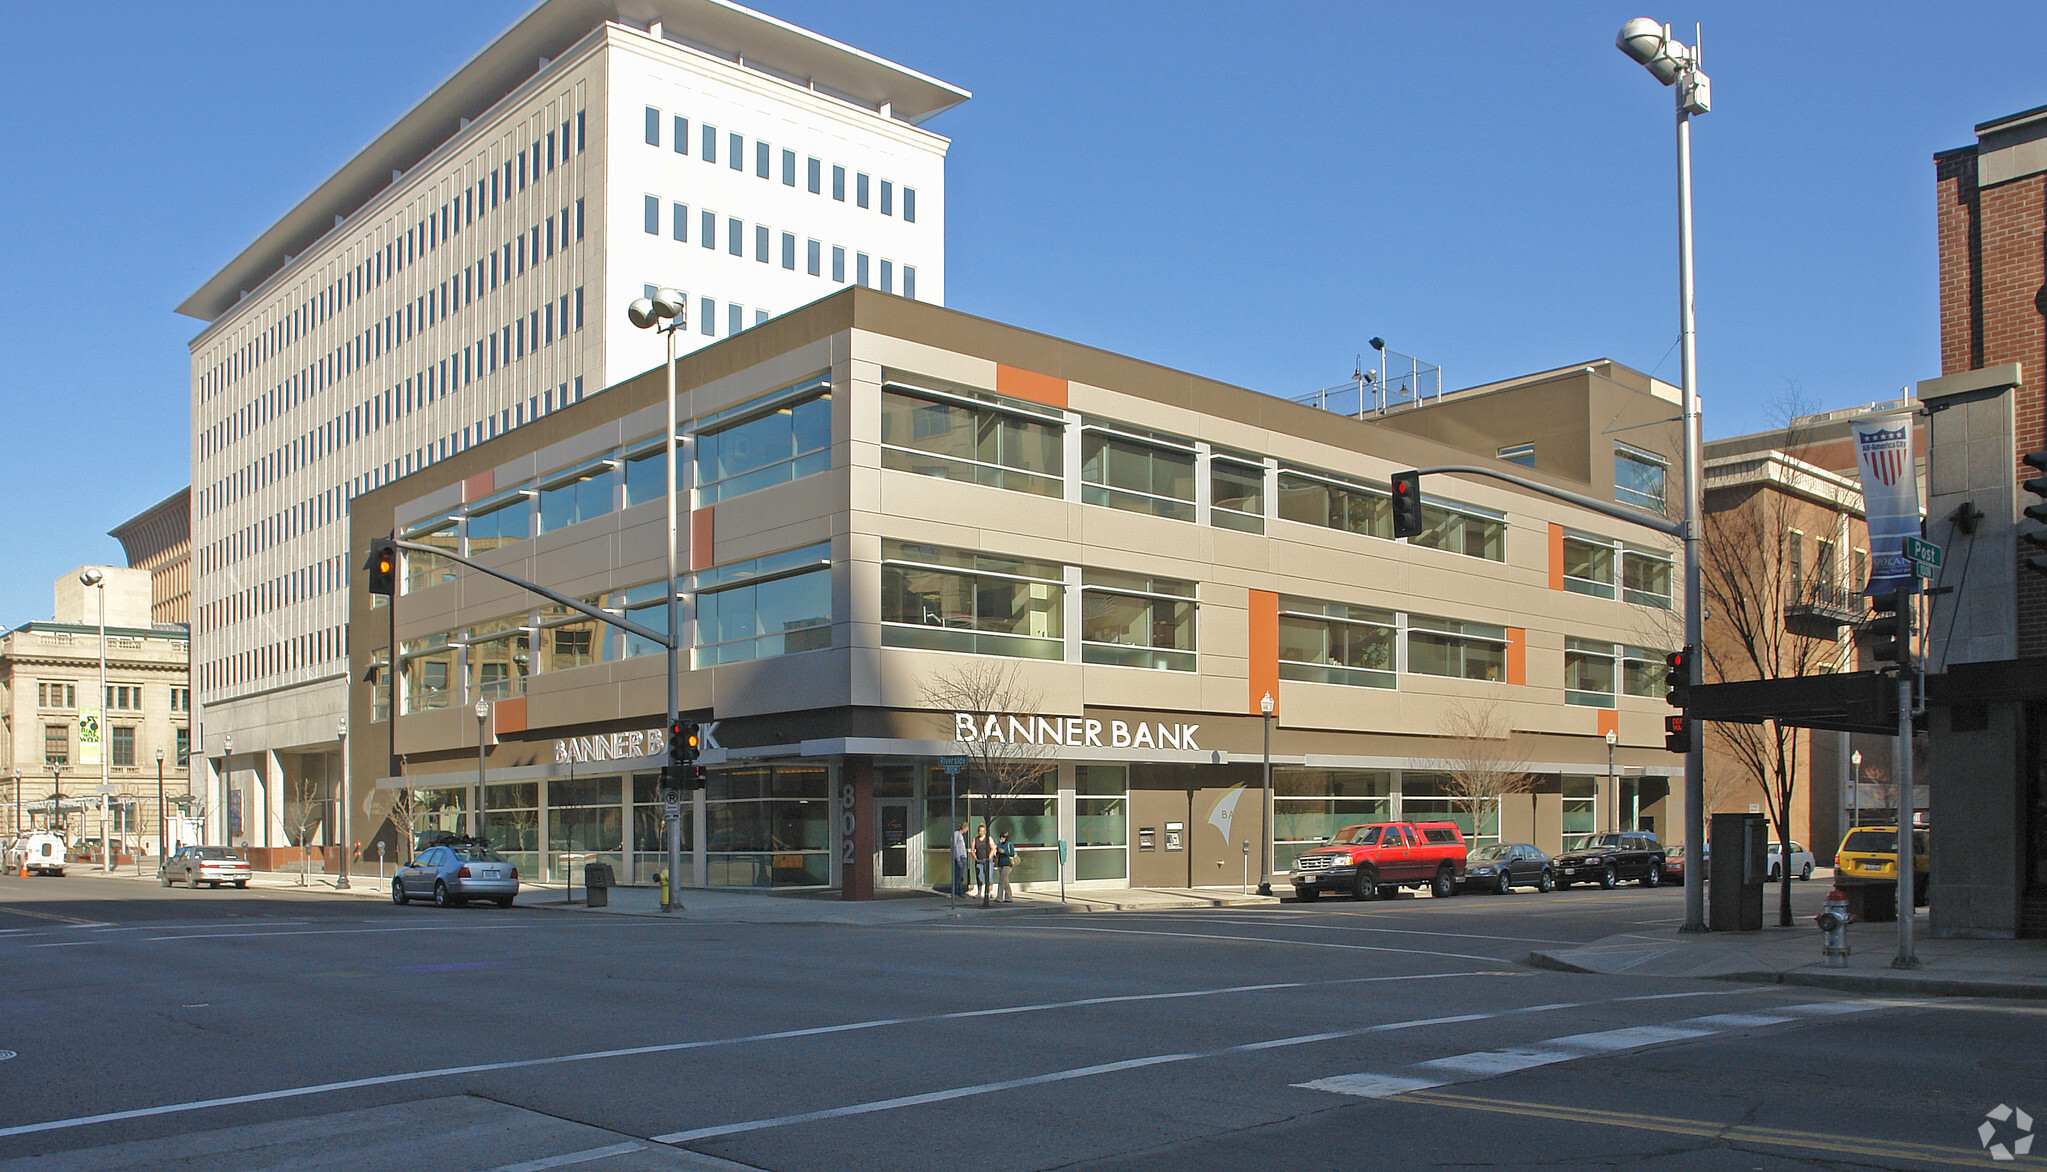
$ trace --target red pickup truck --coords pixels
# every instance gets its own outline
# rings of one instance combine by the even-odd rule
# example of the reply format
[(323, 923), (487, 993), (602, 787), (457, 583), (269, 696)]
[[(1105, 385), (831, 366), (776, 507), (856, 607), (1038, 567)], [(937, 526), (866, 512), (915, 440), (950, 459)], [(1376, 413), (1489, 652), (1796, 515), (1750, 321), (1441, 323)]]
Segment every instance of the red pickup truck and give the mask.
[(1309, 902), (1323, 891), (1345, 890), (1357, 899), (1391, 898), (1399, 888), (1429, 887), (1436, 898), (1454, 897), (1466, 868), (1467, 850), (1457, 825), (1449, 822), (1396, 822), (1352, 825), (1337, 832), (1325, 846), (1309, 850), (1297, 858), (1289, 875), (1298, 899)]

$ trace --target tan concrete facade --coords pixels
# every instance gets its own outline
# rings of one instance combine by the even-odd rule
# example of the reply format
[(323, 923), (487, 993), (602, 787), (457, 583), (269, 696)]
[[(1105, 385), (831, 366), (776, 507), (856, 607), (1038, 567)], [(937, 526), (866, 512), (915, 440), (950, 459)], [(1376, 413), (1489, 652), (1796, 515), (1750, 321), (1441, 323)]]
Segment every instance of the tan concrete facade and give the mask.
[[(1671, 835), (1681, 760), (1662, 751), (1661, 655), (1678, 640), (1671, 542), (1652, 531), (1490, 480), (1438, 477), (1424, 485), (1440, 547), (1393, 540), (1355, 518), (1408, 466), (1494, 463), (1493, 456), (1411, 433), (1460, 397), (1414, 412), (1407, 427), (1362, 423), (1226, 384), (869, 290), (854, 288), (680, 359), (677, 371), (685, 457), (683, 711), (712, 725), (712, 788), (689, 809), (694, 881), (846, 886), (942, 880), (942, 823), (953, 815), (938, 757), (960, 752), (964, 713), (932, 699), (939, 686), (992, 663), (1007, 668), (1009, 706), (973, 712), (973, 741), (1028, 739), (1045, 772), (1012, 822), (1030, 828), (1028, 881), (1056, 881), (1058, 840), (1078, 848), (1065, 866), (1070, 882), (1140, 882), (1152, 872), (1234, 883), (1261, 826), (1262, 694), (1274, 695), (1275, 857), (1327, 820), (1447, 809), (1434, 781), (1455, 758), (1451, 713), (1485, 708), (1513, 733), (1538, 792), (1509, 802), (1508, 828), (1556, 839), (1625, 822)], [(407, 568), (419, 578), (387, 611), (353, 582), (350, 613), (353, 809), (375, 827), (395, 789), (426, 788), (449, 826), (474, 809), (481, 697), (486, 778), (485, 828), (525, 836), (514, 852), (551, 871), (563, 849), (613, 858), (636, 875), (648, 775), (659, 765), (663, 655), (609, 655), (565, 666), (550, 604), (476, 573)], [(497, 506), (527, 498), (544, 513), (566, 479), (608, 477), (610, 508), (479, 552), (486, 563), (614, 610), (662, 577), (663, 503), (630, 499), (631, 468), (662, 432), (663, 372), (655, 370), (358, 499), (350, 520), (354, 563), (378, 535), (481, 525)], [(1577, 492), (1613, 496), (1609, 395), (1646, 420), (1668, 419), (1668, 406), (1641, 375), (1605, 365), (1532, 378), (1520, 394), (1592, 396), (1563, 430), (1545, 407), (1547, 448), (1575, 441), (1583, 453), (1520, 473)], [(800, 410), (828, 386), (828, 456), (749, 492), (720, 488), (701, 446), (755, 417)], [(783, 652), (714, 663), (711, 612), (730, 634), (729, 582), (828, 574), (828, 632), (760, 633)], [(732, 806), (747, 800), (719, 779), (809, 769), (830, 783), (788, 799), (832, 810), (801, 850), (773, 834), (741, 851)], [(933, 426), (975, 410), (1060, 452), (1055, 469), (937, 455), (885, 426)], [(576, 791), (600, 776), (620, 779), (580, 825), (621, 842), (554, 841), (551, 803), (517, 788)], [(1608, 581), (1569, 580), (1558, 559), (1563, 534), (1608, 545)], [(1676, 442), (1669, 422), (1638, 429), (1650, 451)], [(1122, 607), (1150, 616), (1108, 636), (1102, 623)], [(960, 577), (976, 579), (962, 610), (942, 604)], [(382, 718), (382, 681), (396, 675), (396, 717)], [(1383, 660), (1333, 649), (1352, 638), (1385, 651)], [(394, 624), (402, 665), (384, 673)], [(1610, 784), (1605, 732), (1619, 734)], [(764, 857), (750, 879), (731, 859)], [(1575, 479), (1550, 467), (1606, 470)]]

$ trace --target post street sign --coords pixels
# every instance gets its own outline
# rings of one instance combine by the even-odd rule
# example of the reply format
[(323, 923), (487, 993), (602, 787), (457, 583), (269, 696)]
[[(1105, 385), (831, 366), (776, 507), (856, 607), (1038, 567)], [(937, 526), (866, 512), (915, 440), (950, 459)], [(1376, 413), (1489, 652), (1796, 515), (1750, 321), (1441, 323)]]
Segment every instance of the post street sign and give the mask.
[(1907, 537), (1904, 542), (1903, 549), (1904, 556), (1913, 563), (1920, 576), (1931, 578), (1942, 563), (1944, 550), (1939, 545), (1916, 538)]
[(968, 764), (966, 756), (953, 755), (938, 757), (938, 764), (949, 773), (956, 773), (964, 769)]

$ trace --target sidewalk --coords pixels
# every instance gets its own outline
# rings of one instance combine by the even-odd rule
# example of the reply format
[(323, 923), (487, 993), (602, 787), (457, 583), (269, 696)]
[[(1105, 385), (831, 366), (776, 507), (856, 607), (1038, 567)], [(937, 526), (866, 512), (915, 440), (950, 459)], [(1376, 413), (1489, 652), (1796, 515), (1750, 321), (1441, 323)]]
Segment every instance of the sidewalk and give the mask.
[[(562, 885), (523, 883), (515, 907), (602, 915), (649, 916), (681, 922), (891, 924), (995, 916), (1205, 908), (1276, 903), (1275, 897), (1242, 894), (1238, 888), (1069, 890), (1063, 903), (1056, 888), (1048, 892), (1016, 892), (1014, 902), (983, 907), (977, 898), (961, 898), (955, 907), (944, 893), (923, 889), (888, 890), (869, 901), (845, 901), (838, 892), (683, 888), (679, 894), (683, 909), (673, 913), (660, 912), (658, 887), (649, 886), (610, 887), (607, 907), (589, 908), (586, 887), (577, 883), (570, 903)], [(301, 877), (297, 872), (253, 872), (250, 888), (331, 897), (389, 901), (391, 876), (372, 867), (351, 873), (349, 890), (336, 889), (337, 876), (317, 873)], [(154, 857), (145, 857), (140, 875), (131, 864), (109, 875), (81, 864), (70, 867), (71, 875), (157, 883)]]
[(1619, 934), (1580, 947), (1531, 952), (1527, 962), (1536, 967), (1571, 972), (1782, 983), (1881, 994), (2023, 998), (2047, 998), (2047, 941), (2032, 939), (1930, 939), (1924, 909), (1915, 918), (1913, 952), (1920, 964), (1911, 970), (1890, 967), (1898, 952), (1897, 923), (1855, 923), (1846, 930), (1851, 952), (1846, 969), (1824, 968), (1821, 934), (1808, 915), (1800, 915), (1792, 928), (1767, 927), (1760, 931), (1684, 933), (1672, 927)]

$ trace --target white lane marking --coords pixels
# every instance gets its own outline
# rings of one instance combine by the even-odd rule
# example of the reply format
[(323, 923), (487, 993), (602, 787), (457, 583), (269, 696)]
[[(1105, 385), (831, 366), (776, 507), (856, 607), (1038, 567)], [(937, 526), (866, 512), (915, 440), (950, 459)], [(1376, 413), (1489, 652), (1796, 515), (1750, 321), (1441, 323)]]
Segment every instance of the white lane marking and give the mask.
[[(1298, 988), (1320, 988), (1384, 982), (1449, 979), (1474, 976), (1505, 977), (1525, 974), (1489, 971), (1423, 974), (1267, 984), (1103, 998), (869, 1020), (732, 1037), (641, 1046), (404, 1072), (39, 1122), (0, 1128), (0, 1138), (252, 1103), (279, 1100), (450, 1077), (767, 1042), (1010, 1013), (1039, 1012), (1117, 1002), (1158, 1000)], [(1703, 996), (1757, 992), (1748, 988), (1697, 994)], [(1405, 1022), (1362, 1030), (1400, 1028)]]
[[(1200, 918), (1202, 923), (1254, 924), (1261, 926), (1291, 927), (1318, 930), (1360, 932), (1528, 943), (1583, 945), (1582, 941), (1398, 928), (1372, 927), (1308, 919), (1303, 915), (1289, 918), (1216, 916)], [(1119, 916), (1119, 920), (1133, 920), (1165, 917), (1132, 914)]]
[[(1383, 1098), (1421, 1089), (1501, 1075), (1584, 1058), (1636, 1050), (1717, 1034), (1718, 1028), (1788, 1023), (1797, 1015), (1812, 1016), (1857, 1012), (1880, 1007), (1877, 1002), (1844, 1002), (1783, 1007), (1777, 1014), (1725, 1014), (1694, 1018), (1677, 1024), (1634, 1026), (1548, 1038), (1526, 1046), (1453, 1055), (1414, 1064), (1411, 1069), (1422, 1075), (1369, 1072), (1332, 1076), (1291, 1085), (1300, 1088), (1366, 1098)], [(1630, 1000), (1650, 1000), (1673, 996), (1667, 994)], [(1449, 1076), (1431, 1079), (1429, 1073)]]
[(517, 923), (487, 924), (489, 923), (390, 928), (315, 929), (276, 932), (268, 931), (168, 935), (140, 938), (144, 942), (246, 938), (271, 938), (291, 936), (341, 934), (368, 934), (430, 932), (438, 933), (453, 930), (507, 930), (528, 928), (533, 925)]
[(1357, 951), (1372, 951), (1408, 955), (1498, 963), (1501, 958), (1481, 955), (1366, 945), (1312, 941), (1278, 940), (1261, 937), (1244, 937), (1207, 933), (1089, 927), (1078, 925), (1033, 925), (1038, 931), (1066, 931), (1091, 933), (1178, 937), (1234, 943), (1271, 945), (1283, 947), (1314, 948)]
[[(1056, 1071), (1045, 1074), (786, 1115), (685, 1130), (649, 1137), (658, 1143), (675, 1144), (790, 1125), (922, 1105), (1138, 1068), (1357, 1037), (1386, 1032), (1522, 1015), (1530, 1012), (1583, 1007), (1586, 1003), (1561, 1003), (1543, 1006), (1386, 1023), (1350, 1030), (1318, 1033), (1245, 1043), (1206, 1051), (1158, 1055)], [(1399, 1089), (1382, 1091), (1387, 1095), (1429, 1086), (1444, 1086), (1446, 1081), (1368, 1075), (1340, 1076), (1334, 1081), (1347, 1084), (1366, 1079), (1387, 1085), (1403, 1084)], [(1721, 990), (1686, 994), (1666, 994), (1659, 997), (1688, 996), (1713, 997), (1755, 992), (1751, 990)], [(1647, 998), (1619, 998), (1611, 1000), (1626, 1001)]]
[(645, 1150), (647, 1145), (634, 1142), (625, 1142), (597, 1148), (527, 1161), (502, 1165), (490, 1169), (485, 1172), (543, 1172), (547, 1169), (572, 1165)]
[(68, 947), (98, 944), (105, 942), (94, 940), (58, 942), (25, 945), (25, 947), (34, 948)]

